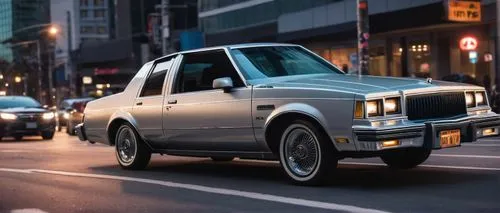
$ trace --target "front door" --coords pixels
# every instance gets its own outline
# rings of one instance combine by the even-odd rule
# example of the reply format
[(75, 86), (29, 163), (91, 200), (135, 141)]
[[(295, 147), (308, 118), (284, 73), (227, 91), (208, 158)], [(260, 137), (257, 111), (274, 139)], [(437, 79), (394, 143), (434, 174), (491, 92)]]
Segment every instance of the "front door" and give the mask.
[[(251, 115), (251, 87), (246, 87), (240, 76), (231, 63), (223, 49), (196, 53), (184, 54), (179, 70), (174, 78), (171, 94), (166, 97), (164, 102), (165, 106), (164, 127), (169, 149), (188, 150), (234, 151), (254, 151), (258, 149), (254, 138)], [(234, 88), (226, 94), (222, 89), (213, 89), (212, 85), (214, 78), (229, 77), (233, 80)]]
[(152, 146), (160, 145), (163, 137), (162, 114), (163, 116), (163, 103), (165, 91), (166, 77), (175, 58), (171, 57), (166, 59), (156, 62), (147, 77), (142, 86), (142, 88), (137, 95), (134, 104), (132, 112), (133, 116), (136, 120), (138, 131)]

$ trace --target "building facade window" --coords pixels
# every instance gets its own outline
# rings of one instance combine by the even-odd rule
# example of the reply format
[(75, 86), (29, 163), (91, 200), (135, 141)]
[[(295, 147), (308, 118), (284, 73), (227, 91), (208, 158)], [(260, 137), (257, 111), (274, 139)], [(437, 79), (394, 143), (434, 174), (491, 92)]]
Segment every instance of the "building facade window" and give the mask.
[(85, 6), (85, 7), (89, 6), (89, 0), (80, 0), (80, 6)]
[(80, 32), (83, 33), (88, 33), (86, 34), (91, 33), (95, 33), (95, 28), (92, 26), (83, 26), (80, 28)]
[(98, 27), (97, 28), (97, 33), (100, 34), (106, 34), (106, 28), (104, 26), (100, 26)]
[(88, 18), (88, 10), (80, 10), (80, 17), (83, 18)]
[(94, 0), (94, 6), (96, 6), (100, 7), (104, 6), (104, 0)]
[(105, 17), (105, 10), (103, 9), (98, 9), (94, 11), (94, 17), (97, 18), (101, 18)]

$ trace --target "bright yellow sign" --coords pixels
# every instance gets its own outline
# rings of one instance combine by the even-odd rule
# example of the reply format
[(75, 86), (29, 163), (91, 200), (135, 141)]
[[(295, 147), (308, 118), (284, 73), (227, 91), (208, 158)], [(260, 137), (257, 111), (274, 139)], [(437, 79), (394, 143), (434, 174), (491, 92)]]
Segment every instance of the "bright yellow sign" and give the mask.
[(449, 0), (448, 3), (448, 20), (452, 21), (463, 22), (480, 22), (481, 20), (481, 5), (480, 1), (469, 1), (453, 0)]

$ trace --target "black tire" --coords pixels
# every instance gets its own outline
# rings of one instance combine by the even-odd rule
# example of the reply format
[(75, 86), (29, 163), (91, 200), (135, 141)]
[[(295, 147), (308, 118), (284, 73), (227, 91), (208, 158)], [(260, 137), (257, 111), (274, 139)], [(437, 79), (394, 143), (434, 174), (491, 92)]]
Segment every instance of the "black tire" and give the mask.
[(73, 126), (71, 122), (68, 122), (66, 130), (67, 134), (72, 136), (76, 135), (75, 128), (74, 130)]
[(41, 135), (44, 141), (45, 140), (52, 140), (54, 136), (55, 132), (56, 131), (45, 131), (41, 133)]
[[(338, 160), (336, 157), (337, 152), (333, 144), (327, 135), (321, 130), (319, 126), (304, 120), (295, 120), (282, 132), (279, 149), (280, 164), (284, 172), (294, 184), (301, 185), (311, 186), (324, 184), (330, 177), (333, 173), (337, 166)], [(313, 164), (304, 170), (312, 170), (305, 174), (299, 174), (301, 169), (292, 169), (292, 167), (301, 167), (304, 163), (306, 161), (310, 162), (310, 159), (313, 159)], [(301, 158), (297, 161), (304, 161), (296, 163), (296, 158)], [(293, 139), (294, 135), (296, 140)]]
[(23, 139), (23, 135), (15, 135), (13, 136), (15, 140), (16, 141), (21, 141)]
[[(123, 169), (136, 170), (141, 170), (146, 168), (150, 161), (151, 157), (151, 151), (144, 142), (139, 136), (135, 129), (129, 124), (125, 123), (126, 124), (121, 125), (116, 133), (115, 142), (115, 154), (118, 162)], [(135, 149), (129, 151), (133, 146)], [(128, 157), (130, 158), (125, 157), (132, 154), (134, 155)], [(127, 149), (126, 146), (127, 143), (129, 144)], [(128, 141), (126, 143), (126, 138)]]
[(60, 132), (62, 131), (62, 125), (59, 124), (57, 127), (57, 131)]
[(218, 162), (226, 162), (234, 160), (234, 157), (211, 157), (212, 160)]
[(381, 156), (382, 161), (387, 164), (390, 168), (399, 169), (410, 169), (416, 167), (426, 161), (430, 155), (432, 151), (431, 149), (419, 148), (409, 148), (409, 149), (389, 151)]

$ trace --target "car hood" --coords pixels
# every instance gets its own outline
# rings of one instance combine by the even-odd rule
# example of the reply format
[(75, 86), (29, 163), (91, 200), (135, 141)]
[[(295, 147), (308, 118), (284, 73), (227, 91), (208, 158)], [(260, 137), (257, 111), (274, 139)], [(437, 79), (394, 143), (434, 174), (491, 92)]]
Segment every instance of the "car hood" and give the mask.
[(26, 113), (49, 112), (45, 109), (39, 108), (31, 108), (18, 107), (14, 108), (0, 109), (0, 112), (11, 113)]
[(467, 87), (482, 88), (467, 84), (432, 80), (430, 84), (426, 79), (410, 78), (384, 77), (376, 76), (369, 76), (365, 75), (361, 76), (353, 75), (327, 74), (325, 75), (308, 75), (271, 78), (266, 79), (266, 81), (256, 81), (254, 82), (260, 85), (278, 87), (292, 87), (297, 88), (331, 90), (349, 92), (360, 94), (364, 94), (384, 92), (409, 90), (425, 88), (430, 89), (441, 87)]

